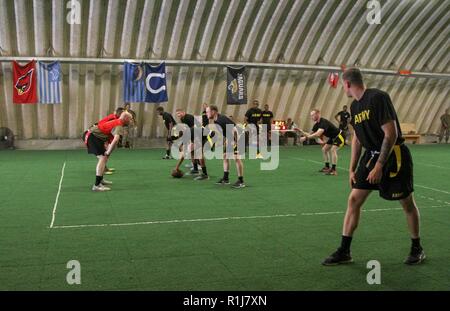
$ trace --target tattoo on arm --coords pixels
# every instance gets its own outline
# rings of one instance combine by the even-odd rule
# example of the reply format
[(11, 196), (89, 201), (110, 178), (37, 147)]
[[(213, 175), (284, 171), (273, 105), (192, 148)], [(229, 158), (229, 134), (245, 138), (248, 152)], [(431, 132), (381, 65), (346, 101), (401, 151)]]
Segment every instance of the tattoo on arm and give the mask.
[(393, 141), (387, 137), (386, 136), (383, 140), (381, 148), (379, 157), (377, 162), (384, 166), (394, 146), (395, 142), (396, 141)]
[(383, 166), (387, 161), (389, 156), (392, 151), (398, 136), (396, 126), (394, 122), (395, 121), (392, 121), (382, 126), (383, 130), (385, 134), (382, 144), (379, 157), (377, 162), (378, 162)]

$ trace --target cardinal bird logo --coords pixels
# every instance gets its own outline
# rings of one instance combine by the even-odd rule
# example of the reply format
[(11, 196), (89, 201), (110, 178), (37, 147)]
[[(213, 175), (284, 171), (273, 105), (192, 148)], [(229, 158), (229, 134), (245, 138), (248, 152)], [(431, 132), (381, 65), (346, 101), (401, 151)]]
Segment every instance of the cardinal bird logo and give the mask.
[(28, 92), (30, 90), (31, 86), (32, 79), (33, 77), (34, 69), (30, 69), (26, 74), (19, 77), (15, 85), (15, 87), (17, 90), (18, 95), (21, 95)]

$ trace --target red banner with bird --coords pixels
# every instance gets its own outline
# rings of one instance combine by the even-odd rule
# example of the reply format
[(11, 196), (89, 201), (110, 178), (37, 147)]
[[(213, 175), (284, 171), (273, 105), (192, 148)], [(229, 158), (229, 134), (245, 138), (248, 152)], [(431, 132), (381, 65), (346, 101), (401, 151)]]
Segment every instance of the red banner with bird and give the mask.
[(17, 104), (32, 104), (38, 102), (37, 91), (35, 60), (33, 60), (27, 64), (23, 66), (13, 60), (13, 102)]

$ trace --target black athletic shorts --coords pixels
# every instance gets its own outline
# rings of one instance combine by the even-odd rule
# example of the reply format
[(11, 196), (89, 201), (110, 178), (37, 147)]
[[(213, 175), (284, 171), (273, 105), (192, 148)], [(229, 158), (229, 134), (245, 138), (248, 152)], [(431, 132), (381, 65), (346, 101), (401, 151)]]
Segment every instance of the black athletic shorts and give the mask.
[(345, 139), (342, 133), (342, 131), (340, 131), (340, 132), (336, 137), (328, 139), (329, 140), (325, 143), (328, 145), (334, 145), (340, 148), (345, 145)]
[(361, 158), (356, 173), (356, 182), (352, 187), (356, 189), (378, 190), (381, 197), (387, 200), (398, 200), (406, 198), (414, 191), (413, 186), (413, 164), (410, 152), (407, 146), (403, 144), (401, 145), (396, 145), (383, 169), (383, 175), (380, 184), (371, 184), (366, 180), (370, 171), (374, 168), (375, 164), (378, 159), (378, 154), (374, 154), (373, 158), (371, 152), (366, 150), (364, 154)]
[(105, 142), (100, 139), (94, 135), (92, 134), (90, 134), (87, 141), (87, 145), (88, 153), (90, 154), (94, 154), (95, 156), (102, 155), (106, 152), (105, 146)]

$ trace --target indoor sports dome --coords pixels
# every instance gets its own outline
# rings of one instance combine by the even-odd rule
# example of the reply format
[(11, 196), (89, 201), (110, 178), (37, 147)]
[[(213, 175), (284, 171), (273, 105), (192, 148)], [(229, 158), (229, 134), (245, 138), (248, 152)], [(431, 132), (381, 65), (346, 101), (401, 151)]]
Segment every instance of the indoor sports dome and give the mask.
[[(450, 162), (450, 0), (0, 0), (0, 187), (2, 216), (0, 220), (0, 290), (81, 290), (225, 291), (449, 290), (448, 260), (449, 256)], [(190, 306), (213, 302), (181, 294), (175, 298)]]

